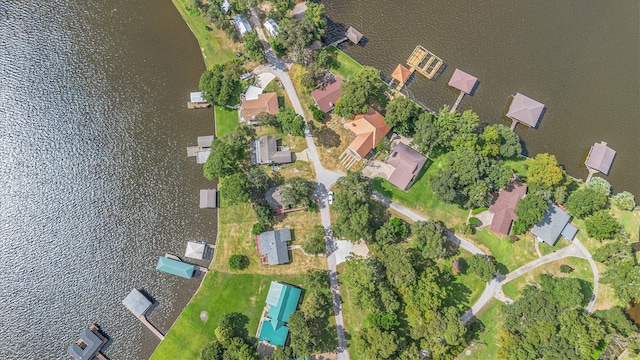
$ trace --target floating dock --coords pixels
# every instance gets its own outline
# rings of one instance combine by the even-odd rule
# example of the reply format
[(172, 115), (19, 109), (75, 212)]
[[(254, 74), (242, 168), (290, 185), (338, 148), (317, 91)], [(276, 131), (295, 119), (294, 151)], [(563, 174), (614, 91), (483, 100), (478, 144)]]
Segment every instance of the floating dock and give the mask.
[(431, 52), (422, 46), (418, 45), (414, 50), (407, 60), (411, 72), (416, 71), (422, 75), (430, 79), (434, 78), (444, 63), (442, 59), (441, 59)]
[(161, 340), (164, 340), (164, 336), (155, 326), (150, 323), (146, 317), (146, 313), (150, 307), (151, 307), (152, 303), (146, 296), (136, 289), (133, 289), (121, 303), (130, 311)]

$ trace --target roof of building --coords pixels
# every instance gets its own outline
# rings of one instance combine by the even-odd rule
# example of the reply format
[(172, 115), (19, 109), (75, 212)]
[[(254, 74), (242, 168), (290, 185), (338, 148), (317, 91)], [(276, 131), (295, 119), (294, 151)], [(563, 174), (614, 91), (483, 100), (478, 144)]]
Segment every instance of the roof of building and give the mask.
[(405, 83), (411, 74), (411, 71), (407, 68), (401, 64), (398, 64), (398, 65), (392, 73), (392, 78), (396, 80), (401, 83)]
[(150, 300), (143, 294), (138, 290), (134, 288), (125, 298), (122, 302), (123, 305), (137, 317), (145, 314), (145, 313), (152, 304)]
[(350, 149), (362, 158), (366, 156), (391, 129), (384, 121), (384, 117), (373, 108), (369, 108), (366, 114), (362, 114), (356, 115), (354, 119), (346, 121), (344, 126), (355, 134), (356, 136), (349, 146)]
[(561, 237), (569, 240), (573, 240), (578, 231), (578, 229), (570, 223), (568, 223), (565, 227), (561, 233)]
[(293, 157), (291, 151), (285, 150), (278, 150), (276, 138), (273, 136), (269, 135), (267, 136), (263, 136), (257, 139), (253, 148), (253, 155), (252, 162), (256, 164), (270, 164), (275, 163), (279, 164), (293, 162)]
[(212, 141), (214, 140), (214, 136), (212, 135), (208, 135), (210, 136), (198, 136), (197, 139), (198, 146), (202, 148), (210, 148), (211, 146)]
[(345, 34), (346, 37), (352, 42), (357, 45), (359, 43), (363, 36), (363, 34), (361, 33), (352, 26), (350, 26), (347, 30)]
[(244, 96), (246, 101), (247, 100), (257, 100), (260, 94), (263, 94), (264, 90), (265, 89), (252, 85), (250, 85), (245, 92)]
[(271, 36), (277, 36), (279, 31), (279, 26), (272, 18), (268, 18), (264, 23), (263, 25), (268, 31)]
[(243, 36), (248, 32), (252, 31), (251, 25), (250, 24), (247, 19), (244, 18), (240, 15), (236, 15), (233, 19), (236, 26), (236, 27), (240, 33), (241, 36)]
[(592, 169), (594, 169), (606, 175), (608, 175), (614, 159), (616, 155), (616, 151), (610, 148), (604, 143), (595, 143), (591, 149), (588, 158), (586, 162), (586, 166)]
[(204, 100), (203, 92), (191, 92), (190, 95), (190, 102), (195, 103), (202, 103), (207, 102), (205, 98)]
[(228, 14), (230, 10), (231, 5), (229, 1), (230, 0), (224, 0), (221, 5), (221, 8), (224, 14)]
[(531, 232), (534, 235), (540, 240), (552, 246), (554, 245), (571, 219), (571, 216), (557, 206), (552, 204), (551, 203), (545, 213), (543, 219), (535, 225)]
[(388, 181), (399, 188), (406, 191), (412, 182), (422, 169), (427, 160), (426, 157), (407, 145), (401, 142), (399, 142), (389, 157), (387, 163), (391, 165), (395, 168), (389, 177)]
[(326, 77), (330, 79), (328, 81), (324, 82), (314, 89), (311, 93), (311, 95), (315, 101), (318, 108), (323, 112), (327, 113), (333, 110), (340, 95), (341, 86), (344, 81), (340, 76), (334, 75), (332, 76)]
[(501, 189), (497, 196), (488, 209), (493, 214), (493, 218), (489, 228), (491, 231), (502, 234), (508, 235), (512, 224), (517, 218), (515, 211), (518, 201), (525, 196), (527, 189), (527, 185), (519, 182), (520, 181), (512, 181), (507, 184), (506, 189)]
[(459, 69), (456, 69), (453, 74), (448, 84), (448, 85), (457, 89), (467, 94), (472, 94), (477, 83), (479, 79)]
[(290, 316), (297, 308), (301, 294), (301, 289), (296, 287), (278, 282), (271, 282), (266, 301), (269, 306), (269, 311), (260, 331), (259, 341), (268, 341), (271, 345), (278, 346), (283, 346), (287, 340), (288, 330), (286, 326)]
[(217, 191), (214, 189), (201, 189), (200, 192), (200, 201), (199, 206), (201, 209), (206, 208), (217, 208)]
[(259, 94), (256, 99), (252, 100), (246, 100), (242, 102), (241, 108), (240, 112), (242, 117), (245, 121), (250, 121), (254, 120), (257, 115), (264, 112), (274, 115), (277, 115), (279, 111), (277, 95), (274, 91), (271, 93)]
[(539, 102), (517, 92), (513, 98), (506, 116), (514, 120), (516, 120), (529, 126), (535, 128), (537, 125), (544, 110), (545, 105)]
[(185, 253), (185, 257), (194, 258), (192, 259), (202, 260), (204, 257), (205, 252), (206, 248), (206, 244), (204, 243), (189, 242), (188, 241), (187, 246)]
[(81, 331), (79, 336), (81, 341), (87, 346), (83, 348), (76, 343), (69, 345), (68, 350), (68, 354), (72, 357), (77, 360), (89, 360), (94, 358), (96, 353), (102, 346), (106, 342), (106, 338), (104, 341), (93, 332), (86, 328)]
[(189, 279), (193, 276), (193, 273), (195, 269), (194, 265), (160, 256), (157, 264), (156, 269), (167, 273)]
[(196, 152), (196, 163), (198, 164), (202, 164), (206, 163), (211, 151), (210, 149), (205, 149)]
[(259, 245), (261, 254), (267, 256), (268, 264), (273, 265), (283, 264), (289, 262), (289, 258), (287, 246), (287, 241), (292, 241), (290, 229), (281, 229), (272, 231), (265, 232), (259, 235)]

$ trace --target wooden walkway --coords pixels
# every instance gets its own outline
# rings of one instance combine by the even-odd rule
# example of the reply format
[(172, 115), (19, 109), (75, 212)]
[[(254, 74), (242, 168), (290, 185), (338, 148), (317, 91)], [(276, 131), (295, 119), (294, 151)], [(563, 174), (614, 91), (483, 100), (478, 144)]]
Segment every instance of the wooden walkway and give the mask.
[(441, 59), (431, 52), (422, 46), (418, 45), (414, 50), (407, 60), (407, 64), (409, 65), (411, 72), (416, 71), (431, 80), (438, 72), (444, 63)]
[(165, 337), (164, 336), (154, 325), (150, 323), (145, 314), (142, 315), (137, 318), (148, 328), (162, 341)]
[(328, 46), (332, 46), (336, 47), (341, 43), (346, 41), (349, 39), (345, 36), (341, 38), (329, 44), (331, 45)]
[(451, 113), (455, 112), (458, 108), (461, 102), (465, 95), (465, 93), (461, 91), (456, 101), (452, 107), (451, 108), (450, 113)]
[(207, 108), (211, 105), (210, 104), (205, 102), (203, 103), (187, 102), (187, 108), (190, 109), (196, 109)]

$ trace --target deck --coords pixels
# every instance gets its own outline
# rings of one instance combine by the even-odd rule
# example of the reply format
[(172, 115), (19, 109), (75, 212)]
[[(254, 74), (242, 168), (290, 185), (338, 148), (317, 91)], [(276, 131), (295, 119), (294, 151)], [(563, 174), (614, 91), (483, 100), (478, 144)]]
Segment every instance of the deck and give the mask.
[(211, 105), (209, 103), (205, 102), (189, 102), (191, 101), (187, 102), (187, 108), (190, 109), (198, 109), (207, 108)]
[(413, 51), (407, 60), (407, 64), (409, 65), (411, 72), (416, 71), (422, 75), (430, 79), (434, 78), (444, 63), (442, 59), (441, 59), (431, 52), (422, 46), (418, 45)]

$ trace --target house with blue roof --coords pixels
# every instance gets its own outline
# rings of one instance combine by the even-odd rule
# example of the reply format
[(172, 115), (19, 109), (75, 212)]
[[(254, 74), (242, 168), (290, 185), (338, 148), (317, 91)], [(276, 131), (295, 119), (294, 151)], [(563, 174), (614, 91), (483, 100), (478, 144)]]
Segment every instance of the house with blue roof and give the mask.
[(554, 246), (560, 236), (572, 241), (578, 231), (574, 226), (570, 224), (571, 216), (563, 210), (554, 204), (550, 204), (541, 221), (537, 223), (531, 231), (532, 234), (536, 236), (539, 241), (546, 243), (551, 246)]
[(289, 331), (287, 324), (290, 316), (297, 308), (301, 295), (302, 289), (286, 284), (273, 281), (271, 284), (267, 295), (266, 302), (268, 308), (266, 317), (264, 316), (259, 327), (257, 336), (260, 341), (264, 341), (274, 346), (284, 346), (287, 340)]

